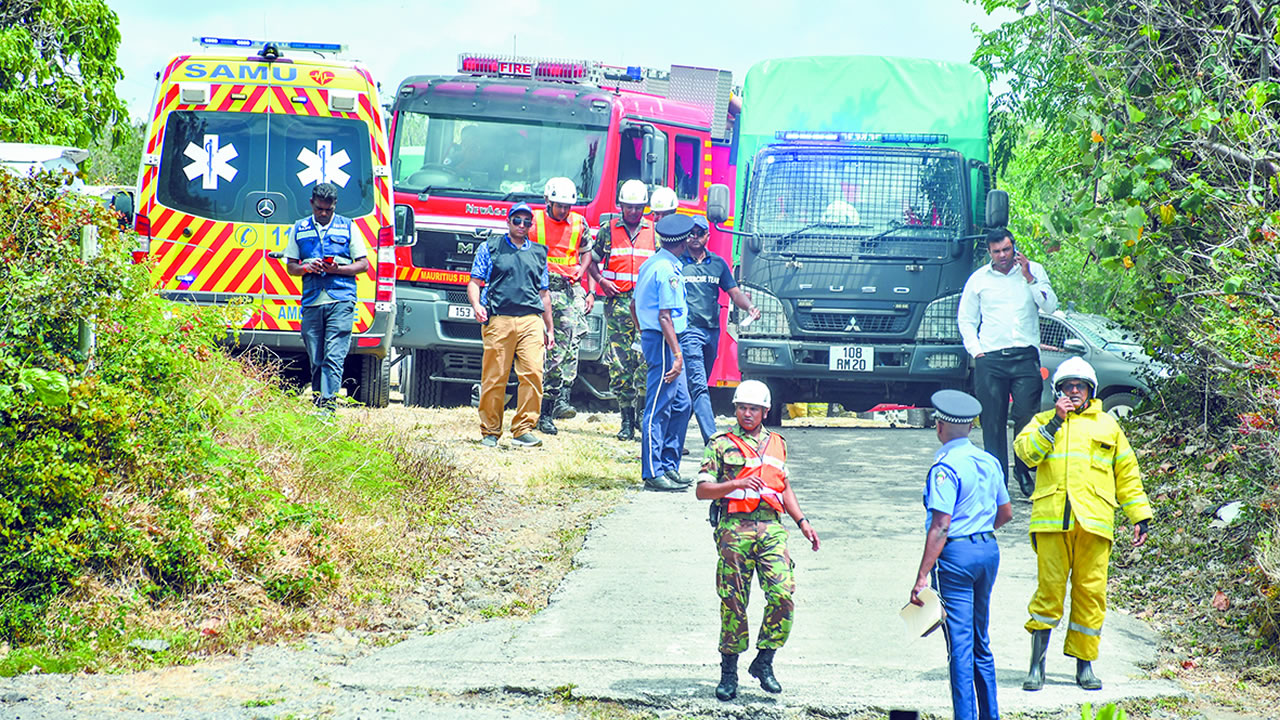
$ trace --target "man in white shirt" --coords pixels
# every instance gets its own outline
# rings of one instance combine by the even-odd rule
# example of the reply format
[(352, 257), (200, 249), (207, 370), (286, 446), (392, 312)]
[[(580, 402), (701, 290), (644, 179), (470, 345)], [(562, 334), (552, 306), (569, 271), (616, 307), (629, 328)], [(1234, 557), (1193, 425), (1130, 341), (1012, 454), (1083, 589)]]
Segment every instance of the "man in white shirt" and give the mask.
[(1012, 395), (1015, 433), (1025, 426), (1037, 410), (1043, 385), (1039, 357), (1039, 312), (1051, 313), (1057, 309), (1057, 299), (1044, 268), (1017, 251), (1012, 235), (1005, 227), (988, 232), (986, 240), (991, 262), (975, 271), (966, 282), (959, 304), (958, 321), (965, 348), (975, 360), (975, 394), (982, 404), (981, 420), (984, 449), (996, 457), (1008, 481), (1008, 398)]

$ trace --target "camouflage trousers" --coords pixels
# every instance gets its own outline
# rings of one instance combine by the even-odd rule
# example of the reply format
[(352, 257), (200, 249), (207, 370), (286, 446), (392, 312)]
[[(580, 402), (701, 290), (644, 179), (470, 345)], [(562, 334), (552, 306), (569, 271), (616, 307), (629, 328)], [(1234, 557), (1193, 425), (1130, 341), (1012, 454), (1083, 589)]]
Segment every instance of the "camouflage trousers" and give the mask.
[(559, 276), (552, 274), (550, 282), (555, 347), (547, 351), (543, 378), (544, 397), (551, 400), (561, 397), (567, 400), (578, 373), (578, 357), (581, 340), (588, 330), (585, 309), (585, 290), (578, 284), (570, 285)]
[(639, 341), (639, 333), (630, 314), (631, 291), (606, 299), (605, 311), (606, 327), (610, 349), (608, 364), (611, 390), (617, 400), (620, 409), (630, 407), (639, 411), (644, 409), (647, 365), (641, 352), (634, 347)]
[(787, 550), (787, 531), (780, 521), (732, 517), (722, 518), (717, 529), (717, 544), (720, 557), (717, 568), (717, 591), (721, 600), (721, 635), (719, 650), (721, 654), (739, 654), (746, 651), (750, 642), (747, 611), (752, 575), (758, 572), (760, 587), (765, 596), (766, 606), (756, 645), (759, 649), (777, 649), (784, 645), (790, 633), (793, 620), (795, 586), (792, 563)]

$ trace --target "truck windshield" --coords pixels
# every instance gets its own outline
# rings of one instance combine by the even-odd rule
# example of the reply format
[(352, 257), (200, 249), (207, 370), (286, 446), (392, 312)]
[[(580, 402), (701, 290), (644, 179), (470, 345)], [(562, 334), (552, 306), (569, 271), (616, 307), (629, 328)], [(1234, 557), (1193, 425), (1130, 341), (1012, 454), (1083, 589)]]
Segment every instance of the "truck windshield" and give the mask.
[(598, 185), (604, 152), (605, 130), (560, 124), (439, 116), (403, 110), (397, 115), (394, 154), (394, 182), (397, 190), (413, 192), (432, 191), (439, 194), (501, 196), (507, 199), (535, 199), (541, 197), (545, 183), (553, 177), (570, 177), (577, 187), (581, 203), (590, 201)]
[(372, 213), (374, 197), (369, 128), (362, 120), (278, 114), (178, 110), (170, 112), (166, 120), (156, 198), (166, 207), (210, 219), (228, 221), (259, 221), (251, 194), (269, 192), (283, 196), (284, 201), (270, 221), (278, 223), (291, 222), (311, 214), (309, 203), (312, 188), (318, 182), (331, 182), (339, 187), (336, 212), (352, 218)]
[(856, 147), (813, 147), (771, 146), (757, 156), (748, 201), (746, 230), (762, 235), (762, 254), (850, 257), (863, 256), (942, 258), (951, 256), (949, 243), (962, 236), (966, 223), (961, 156), (953, 151), (884, 149)]

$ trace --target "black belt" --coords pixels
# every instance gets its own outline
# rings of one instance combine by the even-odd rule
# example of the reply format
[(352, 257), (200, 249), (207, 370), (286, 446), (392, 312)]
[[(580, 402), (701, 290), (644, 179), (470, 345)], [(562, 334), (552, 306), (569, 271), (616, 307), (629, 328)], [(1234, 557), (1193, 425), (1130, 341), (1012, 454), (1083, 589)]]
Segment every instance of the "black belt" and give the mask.
[(997, 350), (995, 350), (985, 353), (989, 355), (996, 355), (1004, 357), (1014, 356), (1018, 356), (1031, 353), (1036, 349), (1031, 346), (1020, 346), (1018, 347), (1004, 348)]
[(971, 543), (995, 541), (995, 537), (994, 532), (988, 531), (986, 532), (981, 532), (963, 536), (948, 537), (947, 544), (957, 541), (968, 539)]

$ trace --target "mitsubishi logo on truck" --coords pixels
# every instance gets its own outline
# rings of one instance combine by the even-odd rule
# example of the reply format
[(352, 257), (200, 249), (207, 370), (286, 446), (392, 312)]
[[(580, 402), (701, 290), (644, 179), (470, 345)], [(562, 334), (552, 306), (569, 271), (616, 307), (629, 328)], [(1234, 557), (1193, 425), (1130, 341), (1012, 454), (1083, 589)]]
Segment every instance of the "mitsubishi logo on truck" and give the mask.
[(850, 317), (848, 322), (844, 329), (844, 332), (862, 332), (862, 330), (857, 323), (856, 317)]

